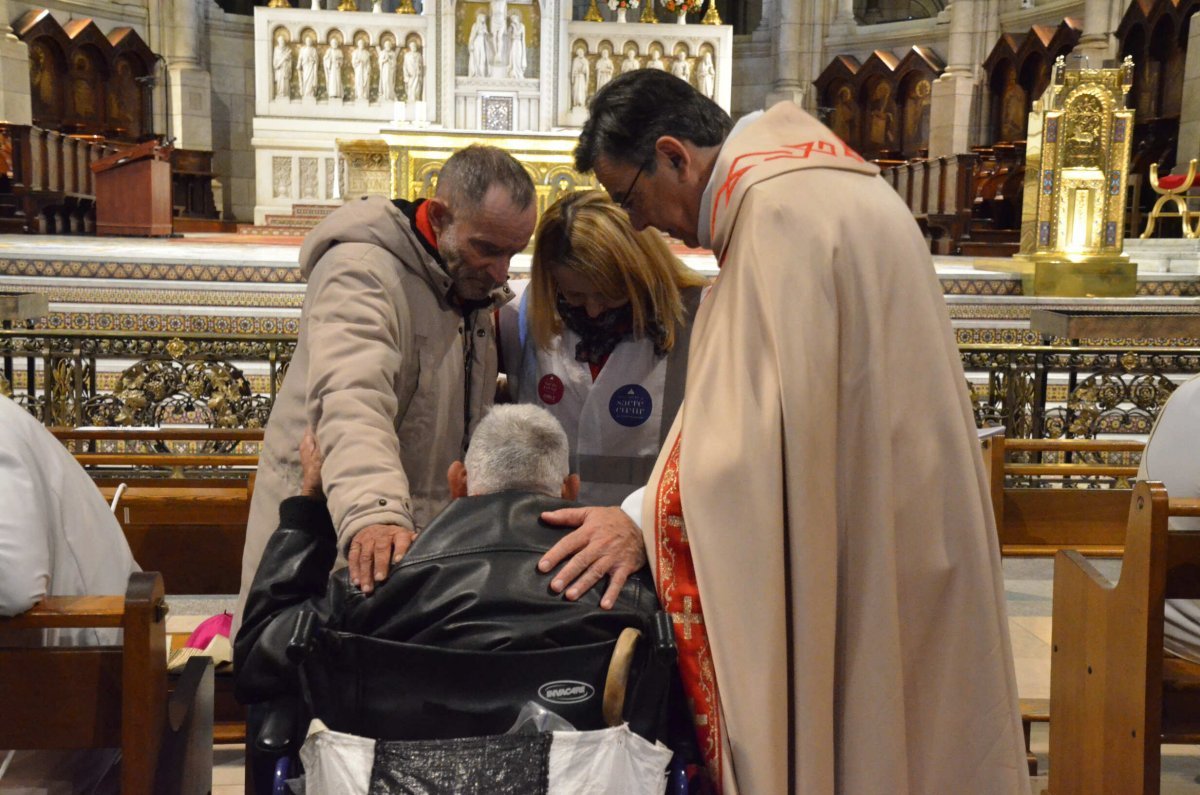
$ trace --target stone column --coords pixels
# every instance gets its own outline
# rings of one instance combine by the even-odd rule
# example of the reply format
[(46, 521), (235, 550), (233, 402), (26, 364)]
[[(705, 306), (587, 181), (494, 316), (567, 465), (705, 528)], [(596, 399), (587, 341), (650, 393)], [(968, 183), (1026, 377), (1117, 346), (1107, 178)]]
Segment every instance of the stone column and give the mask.
[(162, 42), (168, 66), (168, 94), (169, 132), (175, 139), (175, 147), (199, 150), (211, 150), (213, 141), (211, 116), (212, 96), (211, 75), (200, 58), (200, 42), (206, 29), (205, 4), (188, 0), (173, 0), (169, 29)]
[(1101, 68), (1105, 61), (1116, 57), (1116, 42), (1111, 30), (1111, 0), (1086, 0), (1084, 7), (1084, 31), (1072, 53), (1086, 55), (1091, 68)]
[(32, 124), (28, 50), (25, 44), (16, 38), (11, 25), (7, 0), (0, 0), (0, 120), (13, 124), (27, 125)]
[(764, 106), (768, 108), (779, 102), (789, 101), (802, 105), (805, 93), (805, 85), (800, 81), (803, 59), (804, 22), (803, 15), (805, 0), (777, 0), (778, 16), (772, 32), (772, 58), (774, 65), (774, 78)]
[(1200, 152), (1200, 25), (1192, 25), (1189, 30), (1188, 48), (1184, 68), (1183, 94), (1177, 148), (1179, 165), (1185, 167), (1190, 158)]
[(968, 151), (976, 106), (979, 67), (975, 64), (973, 40), (980, 0), (955, 0), (944, 10), (950, 17), (950, 26), (947, 67), (932, 86), (929, 153), (930, 159)]

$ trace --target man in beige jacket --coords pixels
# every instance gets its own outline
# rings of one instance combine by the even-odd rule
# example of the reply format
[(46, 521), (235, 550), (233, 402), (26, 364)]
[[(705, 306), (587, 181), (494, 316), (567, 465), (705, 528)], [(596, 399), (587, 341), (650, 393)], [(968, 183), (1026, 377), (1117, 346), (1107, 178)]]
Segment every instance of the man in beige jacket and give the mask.
[[(681, 677), (709, 774), (718, 792), (1025, 795), (1029, 790), (995, 529), (962, 367), (927, 246), (906, 206), (873, 167), (798, 106), (784, 101), (731, 127), (727, 114), (685, 82), (654, 69), (615, 78), (595, 96), (575, 154), (577, 171), (592, 171), (639, 229), (652, 225), (692, 245), (712, 248), (722, 269), (693, 324), (685, 398), (647, 486), (641, 514), (646, 549), (664, 607), (675, 624)], [(567, 591), (587, 585), (601, 556), (587, 526), (564, 537), (564, 547), (582, 548), (564, 571), (588, 572)], [(612, 513), (603, 508), (580, 510), (590, 520)]]
[(352, 580), (368, 594), (406, 550), (417, 532), (450, 501), (444, 473), (464, 452), (471, 431), (493, 400), (498, 368), (492, 310), (512, 297), (506, 285), (509, 260), (526, 246), (537, 218), (533, 183), (524, 168), (508, 154), (494, 147), (471, 146), (455, 154), (443, 165), (435, 198), (413, 202), (365, 196), (336, 210), (306, 237), (300, 256), (301, 270), (308, 280), (297, 347), (268, 422), (249, 519), (235, 629), (263, 550), (278, 521), (280, 501), (300, 493), (301, 471), (296, 442), (311, 425), (324, 459), (322, 474), (341, 552), (350, 566)]

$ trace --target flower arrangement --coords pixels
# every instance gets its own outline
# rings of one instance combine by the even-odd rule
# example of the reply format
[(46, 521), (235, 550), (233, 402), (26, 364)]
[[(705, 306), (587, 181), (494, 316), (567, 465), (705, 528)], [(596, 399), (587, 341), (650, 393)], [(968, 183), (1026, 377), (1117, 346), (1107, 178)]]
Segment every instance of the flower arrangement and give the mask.
[(660, 0), (662, 7), (669, 12), (679, 14), (693, 11), (700, 4), (695, 0)]
[(640, 6), (640, 0), (607, 0), (607, 4), (610, 9), (611, 10), (615, 11), (619, 9), (638, 9)]

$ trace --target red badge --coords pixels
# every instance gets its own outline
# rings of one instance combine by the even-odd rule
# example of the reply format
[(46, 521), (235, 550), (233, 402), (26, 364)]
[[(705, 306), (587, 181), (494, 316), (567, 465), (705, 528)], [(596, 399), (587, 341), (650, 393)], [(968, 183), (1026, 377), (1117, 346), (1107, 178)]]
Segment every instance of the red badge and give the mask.
[(564, 392), (564, 387), (560, 378), (553, 374), (547, 374), (540, 379), (538, 386), (538, 394), (541, 401), (547, 405), (555, 405), (562, 399)]

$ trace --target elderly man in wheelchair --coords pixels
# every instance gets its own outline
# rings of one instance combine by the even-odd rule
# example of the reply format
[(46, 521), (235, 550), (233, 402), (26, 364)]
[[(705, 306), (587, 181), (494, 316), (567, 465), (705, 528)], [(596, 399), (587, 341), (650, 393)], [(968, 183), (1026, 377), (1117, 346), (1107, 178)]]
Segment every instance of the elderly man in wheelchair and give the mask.
[(279, 528), (270, 540), (252, 586), (235, 648), (237, 698), (250, 706), (248, 764), (255, 791), (270, 792), (284, 777), (298, 776), (297, 749), (306, 771), (306, 791), (464, 792), (664, 792), (673, 749), (677, 751), (671, 786), (686, 789), (680, 769), (694, 757), (694, 737), (678, 694), (673, 633), (645, 570), (628, 579), (612, 609), (601, 609), (604, 580), (573, 602), (548, 589), (555, 572), (539, 574), (536, 562), (565, 532), (540, 521), (540, 513), (574, 504), (579, 478), (568, 473), (568, 442), (558, 422), (540, 407), (524, 405), (495, 407), (479, 424), (464, 460), (451, 466), (448, 476), (454, 501), (422, 531), (408, 552), (370, 596), (350, 584), (345, 568), (330, 574), (337, 557), (336, 537), (320, 489), (320, 461), (310, 434), (300, 446), (305, 472), (302, 494), (281, 503)]

